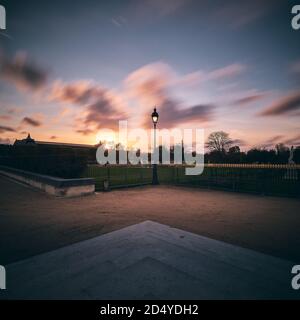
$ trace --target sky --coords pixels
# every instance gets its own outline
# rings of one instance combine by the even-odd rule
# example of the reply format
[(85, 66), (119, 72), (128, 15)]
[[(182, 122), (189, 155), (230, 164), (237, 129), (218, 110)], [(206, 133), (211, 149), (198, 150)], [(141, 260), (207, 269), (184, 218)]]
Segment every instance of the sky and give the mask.
[(118, 120), (127, 120), (130, 128), (150, 128), (152, 124), (150, 115), (155, 105), (160, 115), (158, 128), (204, 128), (206, 137), (213, 131), (225, 131), (243, 149), (258, 147), (272, 148), (275, 144), (300, 145), (300, 31), (291, 28), (292, 8), (298, 1), (276, 0), (226, 0), (147, 0), (73, 1), (69, 0), (39, 1), (0, 0), (6, 11), (7, 30), (0, 30), (0, 143), (13, 143), (15, 139), (24, 138), (29, 131), (35, 140), (92, 144), (113, 138), (104, 129), (118, 130)]

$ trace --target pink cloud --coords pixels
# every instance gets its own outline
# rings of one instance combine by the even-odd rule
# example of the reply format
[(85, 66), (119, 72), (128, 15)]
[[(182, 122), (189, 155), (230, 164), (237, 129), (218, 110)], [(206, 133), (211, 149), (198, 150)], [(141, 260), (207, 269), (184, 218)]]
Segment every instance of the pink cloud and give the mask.
[(11, 132), (16, 132), (16, 130), (14, 128), (6, 126), (0, 125), (0, 133)]
[(142, 125), (148, 128), (151, 124), (149, 120), (149, 113), (154, 106), (157, 105), (160, 113), (160, 126), (165, 128), (174, 127), (180, 124), (188, 122), (194, 122), (198, 123), (210, 121), (215, 107), (211, 104), (199, 104), (191, 106), (182, 106), (180, 102), (174, 97), (173, 97), (168, 89), (174, 84), (174, 79), (176, 79), (176, 75), (168, 65), (161, 63), (154, 63), (143, 67), (136, 70), (128, 76), (125, 82), (128, 89), (131, 93), (132, 97), (138, 99), (143, 107), (143, 121)]
[(172, 69), (168, 65), (161, 62), (157, 62), (142, 67), (136, 70), (129, 74), (125, 81), (125, 85), (127, 90), (129, 91), (129, 95), (139, 99), (142, 105), (150, 105), (161, 104), (164, 99), (164, 92), (173, 82), (176, 76)]
[(8, 121), (11, 120), (11, 116), (9, 115), (0, 115), (0, 120), (4, 120)]
[(5, 144), (6, 145), (10, 144), (10, 139), (6, 138), (0, 138), (0, 144)]
[(76, 132), (81, 134), (85, 136), (86, 136), (90, 135), (94, 133), (94, 130), (88, 129), (80, 129), (76, 130)]
[(267, 96), (267, 93), (263, 92), (261, 93), (257, 93), (251, 94), (235, 100), (233, 103), (234, 105), (241, 106), (247, 105), (257, 101), (261, 100)]
[(293, 136), (285, 139), (284, 142), (286, 144), (291, 146), (292, 145), (296, 146), (300, 146), (300, 134)]
[(274, 147), (278, 144), (283, 144), (289, 146), (300, 146), (300, 136), (299, 134), (297, 135), (292, 135), (288, 137), (283, 135), (277, 135), (269, 138), (264, 142), (262, 143), (257, 147), (262, 148), (269, 149), (276, 148)]
[(24, 117), (21, 122), (21, 124), (26, 125), (28, 125), (34, 127), (38, 127), (42, 126), (41, 120), (40, 122), (39, 120), (29, 117)]
[(238, 63), (235, 63), (222, 68), (217, 69), (210, 72), (206, 75), (206, 79), (211, 80), (219, 80), (236, 77), (237, 76), (241, 74), (246, 70), (246, 66)]
[(52, 101), (56, 101), (60, 103), (66, 103), (78, 106), (82, 108), (80, 115), (76, 121), (76, 132), (86, 135), (95, 132), (101, 128), (110, 128), (114, 129), (118, 127), (118, 120), (123, 119), (126, 115), (122, 99), (112, 91), (90, 81), (80, 81), (69, 83), (64, 83), (58, 80), (54, 85), (50, 94), (49, 99)]
[(18, 89), (23, 90), (36, 90), (42, 88), (46, 84), (48, 77), (48, 73), (43, 69), (35, 64), (35, 63), (28, 59), (28, 56), (24, 53), (18, 53), (11, 59), (4, 56), (0, 56), (0, 68), (1, 72), (0, 77), (5, 80), (15, 85)]
[(259, 113), (259, 115), (264, 116), (277, 116), (286, 114), (290, 114), (294, 112), (299, 111), (300, 107), (300, 93), (298, 92), (293, 92), (272, 103), (271, 105), (267, 106), (264, 110)]

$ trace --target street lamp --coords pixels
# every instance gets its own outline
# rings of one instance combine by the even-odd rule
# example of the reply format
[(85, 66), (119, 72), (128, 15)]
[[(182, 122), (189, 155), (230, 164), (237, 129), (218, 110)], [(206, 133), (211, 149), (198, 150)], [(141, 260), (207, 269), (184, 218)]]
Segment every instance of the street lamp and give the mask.
[[(154, 108), (154, 111), (151, 116), (152, 117), (152, 121), (154, 126), (154, 143), (153, 156), (156, 150), (156, 126), (158, 122), (159, 115), (156, 110), (156, 108)], [(157, 185), (159, 184), (157, 172), (157, 164), (155, 163), (153, 164), (152, 179), (152, 185)]]

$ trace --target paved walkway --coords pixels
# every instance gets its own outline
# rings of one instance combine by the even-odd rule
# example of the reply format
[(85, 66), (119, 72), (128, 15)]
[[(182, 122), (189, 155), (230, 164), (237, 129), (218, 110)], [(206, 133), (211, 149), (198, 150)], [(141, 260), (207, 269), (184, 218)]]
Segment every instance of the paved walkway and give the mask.
[(300, 294), (291, 289), (291, 268), (293, 263), (219, 241), (214, 240), (188, 232), (151, 221), (146, 221), (101, 236), (46, 253), (6, 266), (7, 274), (7, 289), (4, 298), (37, 299), (154, 299), (240, 299), (244, 298), (257, 299), (284, 298), (300, 298)]
[(52, 197), (4, 178), (0, 176), (0, 265), (5, 265), (105, 234), (132, 225), (148, 220), (154, 221), (214, 239), (281, 258), (294, 261), (300, 265), (300, 221), (299, 217), (300, 207), (300, 199), (279, 198), (210, 190), (164, 186), (153, 186), (114, 191), (106, 193), (100, 193), (86, 197), (62, 199)]

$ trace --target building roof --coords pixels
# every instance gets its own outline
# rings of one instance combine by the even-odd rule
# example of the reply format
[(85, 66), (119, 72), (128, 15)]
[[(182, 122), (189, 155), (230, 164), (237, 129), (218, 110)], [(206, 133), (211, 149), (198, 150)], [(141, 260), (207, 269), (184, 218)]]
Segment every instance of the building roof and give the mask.
[(36, 144), (41, 145), (48, 145), (59, 146), (76, 147), (87, 148), (91, 148), (95, 147), (94, 145), (82, 144), (67, 143), (59, 142), (43, 141), (36, 141)]
[(92, 148), (96, 146), (94, 145), (83, 144), (65, 143), (61, 142), (45, 141), (35, 141), (35, 140), (31, 138), (30, 134), (28, 134), (27, 138), (20, 140), (16, 139), (14, 145), (40, 145), (59, 146), (64, 147), (83, 148)]
[(15, 140), (14, 146), (15, 145), (36, 145), (36, 144), (35, 140), (31, 138), (30, 133), (29, 133), (27, 137), (27, 138), (20, 140)]

